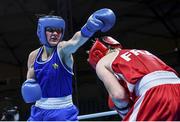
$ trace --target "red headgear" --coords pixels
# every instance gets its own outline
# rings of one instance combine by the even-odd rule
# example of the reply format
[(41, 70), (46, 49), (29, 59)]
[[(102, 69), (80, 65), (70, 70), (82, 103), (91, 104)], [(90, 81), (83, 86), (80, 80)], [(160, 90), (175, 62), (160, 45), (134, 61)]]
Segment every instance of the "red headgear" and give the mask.
[(96, 37), (95, 42), (89, 52), (89, 56), (88, 61), (94, 69), (96, 66), (96, 65), (101, 58), (105, 56), (109, 49), (120, 48), (122, 48), (121, 44), (117, 41), (111, 37), (107, 36), (104, 37), (100, 39), (101, 38), (97, 38)]

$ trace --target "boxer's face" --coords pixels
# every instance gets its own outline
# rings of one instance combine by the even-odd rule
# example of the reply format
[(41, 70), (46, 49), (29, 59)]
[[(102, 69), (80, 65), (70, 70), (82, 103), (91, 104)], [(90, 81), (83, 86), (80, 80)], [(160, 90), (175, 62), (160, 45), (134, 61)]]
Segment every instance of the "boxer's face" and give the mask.
[(62, 35), (62, 30), (58, 28), (47, 27), (46, 30), (46, 34), (48, 43), (52, 46), (56, 46), (60, 41), (60, 39)]

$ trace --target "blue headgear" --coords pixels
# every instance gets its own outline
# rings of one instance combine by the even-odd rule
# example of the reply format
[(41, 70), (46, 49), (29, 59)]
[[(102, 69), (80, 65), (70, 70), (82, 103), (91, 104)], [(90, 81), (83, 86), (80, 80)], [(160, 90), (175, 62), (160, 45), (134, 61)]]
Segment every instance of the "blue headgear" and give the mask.
[(41, 43), (42, 44), (48, 47), (51, 47), (47, 40), (47, 38), (45, 32), (46, 27), (53, 27), (62, 29), (62, 35), (60, 39), (61, 41), (64, 35), (65, 27), (65, 22), (61, 17), (57, 16), (45, 16), (40, 18), (39, 19), (38, 21), (37, 34)]

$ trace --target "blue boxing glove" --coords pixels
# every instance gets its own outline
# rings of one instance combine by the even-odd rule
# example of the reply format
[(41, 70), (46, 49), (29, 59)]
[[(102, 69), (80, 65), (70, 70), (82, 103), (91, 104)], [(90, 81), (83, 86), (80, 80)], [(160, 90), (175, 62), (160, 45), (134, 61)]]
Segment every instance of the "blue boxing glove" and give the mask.
[(116, 19), (116, 17), (114, 13), (111, 9), (105, 8), (103, 9), (101, 9), (93, 13), (88, 19), (86, 23), (81, 29), (81, 34), (85, 37), (91, 37), (96, 31), (101, 30), (101, 32), (105, 32), (112, 28), (115, 23)]
[(37, 80), (31, 79), (27, 79), (23, 84), (21, 88), (21, 92), (24, 100), (26, 103), (31, 103), (36, 101), (40, 99), (42, 95), (41, 87), (40, 86), (36, 81)]

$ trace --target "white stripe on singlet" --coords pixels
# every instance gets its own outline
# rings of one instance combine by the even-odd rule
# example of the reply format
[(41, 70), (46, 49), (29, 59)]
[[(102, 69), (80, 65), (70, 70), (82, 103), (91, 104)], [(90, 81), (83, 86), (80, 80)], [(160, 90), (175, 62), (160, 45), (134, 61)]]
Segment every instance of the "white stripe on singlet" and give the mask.
[(153, 87), (165, 84), (180, 84), (180, 80), (177, 75), (173, 72), (165, 71), (156, 71), (151, 73), (150, 73), (146, 75), (136, 84), (135, 88), (135, 92), (137, 96), (140, 96), (145, 93), (145, 92)]
[(35, 106), (40, 108), (47, 109), (60, 109), (69, 107), (73, 105), (72, 99), (72, 95), (68, 95), (68, 96), (56, 98), (41, 98), (40, 100), (36, 101)]

